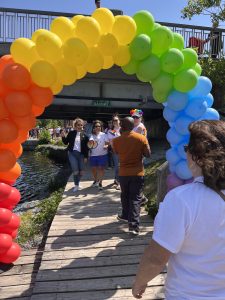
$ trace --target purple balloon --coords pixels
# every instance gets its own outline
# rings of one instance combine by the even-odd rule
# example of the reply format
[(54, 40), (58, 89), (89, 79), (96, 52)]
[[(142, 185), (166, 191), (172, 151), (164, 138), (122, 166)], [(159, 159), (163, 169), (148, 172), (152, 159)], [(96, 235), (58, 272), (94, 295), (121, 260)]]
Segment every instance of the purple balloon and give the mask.
[(166, 181), (167, 187), (167, 191), (173, 190), (172, 189), (184, 184), (184, 180), (181, 179), (177, 177), (175, 173), (172, 173), (168, 175)]
[(190, 178), (190, 179), (184, 181), (184, 184), (188, 184), (193, 182), (194, 178)]

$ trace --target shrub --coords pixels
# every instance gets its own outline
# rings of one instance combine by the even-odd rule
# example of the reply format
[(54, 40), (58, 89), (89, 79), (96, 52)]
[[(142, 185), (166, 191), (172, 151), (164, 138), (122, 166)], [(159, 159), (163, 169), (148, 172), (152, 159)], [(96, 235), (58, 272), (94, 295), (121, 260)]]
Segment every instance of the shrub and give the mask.
[(47, 129), (43, 129), (40, 134), (39, 137), (39, 144), (43, 145), (44, 144), (50, 144), (51, 142), (51, 136), (48, 130)]

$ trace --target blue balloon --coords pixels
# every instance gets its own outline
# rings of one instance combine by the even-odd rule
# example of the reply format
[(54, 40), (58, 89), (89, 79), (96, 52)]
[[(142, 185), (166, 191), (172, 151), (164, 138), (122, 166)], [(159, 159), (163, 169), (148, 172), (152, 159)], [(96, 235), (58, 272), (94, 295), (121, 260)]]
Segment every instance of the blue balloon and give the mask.
[(184, 145), (187, 145), (188, 143), (189, 142), (184, 142), (180, 144), (177, 146), (177, 151), (179, 155), (182, 159), (187, 159), (187, 156), (185, 151), (184, 150)]
[(179, 114), (179, 112), (177, 112), (171, 109), (168, 106), (164, 108), (163, 113), (164, 118), (169, 122), (174, 122), (178, 116)]
[(181, 160), (176, 166), (175, 168), (175, 172), (177, 176), (181, 179), (186, 180), (192, 178), (192, 174), (187, 164), (187, 161), (185, 160)]
[(202, 76), (201, 75), (198, 79), (198, 81), (195, 87), (190, 91), (187, 93), (192, 97), (205, 96), (210, 93), (210, 92), (212, 88), (212, 83), (210, 79), (206, 77)]
[(201, 120), (218, 120), (220, 119), (220, 115), (219, 115), (218, 111), (212, 108), (208, 108), (206, 112), (200, 119)]
[(167, 102), (163, 102), (162, 104), (165, 108), (167, 106)]
[(175, 111), (179, 111), (183, 110), (186, 106), (188, 102), (188, 97), (187, 93), (185, 93), (179, 92), (174, 90), (174, 91), (171, 92), (167, 98), (168, 107), (173, 110)]
[(201, 117), (206, 111), (208, 107), (206, 101), (204, 101), (204, 97), (197, 97), (199, 98), (194, 98), (190, 99), (189, 103), (185, 110), (186, 115), (187, 115), (193, 118), (197, 119)]
[(209, 94), (204, 97), (205, 102), (206, 101), (209, 108), (212, 107), (212, 106), (214, 102), (214, 98), (210, 92)]
[(171, 164), (169, 164), (169, 170), (171, 173), (175, 173), (176, 166)]
[(184, 137), (180, 134), (173, 128), (170, 128), (167, 132), (166, 137), (168, 141), (171, 145), (175, 145), (180, 143), (180, 141), (181, 143)]
[(170, 164), (174, 165), (178, 163), (177, 162), (182, 158), (180, 158), (176, 149), (176, 148), (173, 147), (171, 148), (170, 149), (166, 151), (166, 158), (169, 163)]
[(194, 121), (192, 118), (182, 115), (175, 121), (175, 128), (177, 132), (178, 133), (182, 135), (186, 135), (190, 133), (189, 132), (188, 127), (190, 123)]
[(168, 123), (170, 127), (174, 127), (174, 122), (168, 122)]

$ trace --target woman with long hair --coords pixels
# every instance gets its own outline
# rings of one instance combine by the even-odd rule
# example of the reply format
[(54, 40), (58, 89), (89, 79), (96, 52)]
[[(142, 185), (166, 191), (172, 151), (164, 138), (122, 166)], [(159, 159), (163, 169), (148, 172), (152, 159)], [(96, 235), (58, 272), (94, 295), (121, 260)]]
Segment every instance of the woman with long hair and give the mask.
[(83, 130), (84, 122), (82, 119), (78, 118), (74, 120), (73, 126), (74, 130), (69, 132), (66, 136), (66, 134), (64, 130), (61, 131), (61, 135), (63, 143), (69, 146), (67, 148), (68, 152), (68, 156), (70, 164), (73, 173), (74, 185), (75, 183), (74, 192), (75, 192), (81, 189), (80, 182), (80, 180), (83, 174), (84, 170), (84, 160), (87, 161), (88, 155), (88, 150), (89, 152), (87, 145), (88, 141), (88, 137), (85, 135)]
[[(120, 119), (118, 114), (114, 114), (112, 117), (112, 128), (108, 130), (107, 134), (110, 145), (109, 146), (112, 150), (113, 151), (112, 143), (113, 139), (114, 139), (120, 136)], [(120, 188), (119, 181), (119, 160), (118, 155), (114, 152), (113, 152), (112, 153), (113, 161), (114, 165), (114, 169), (115, 175), (114, 180), (114, 184), (117, 190), (121, 189)]]
[(167, 194), (160, 208), (155, 220), (153, 237), (142, 258), (133, 288), (133, 296), (138, 299), (142, 298), (148, 282), (161, 272), (168, 261), (168, 272), (165, 287), (165, 292), (166, 300), (221, 300), (225, 298), (225, 193), (225, 122), (212, 120), (203, 120), (194, 122), (189, 125), (190, 137), (190, 141), (184, 148), (187, 154), (188, 164), (194, 178), (193, 182), (188, 184), (183, 185), (172, 190)]
[(96, 119), (93, 123), (92, 134), (89, 139), (88, 146), (90, 150), (90, 163), (94, 180), (93, 185), (97, 187), (101, 190), (103, 189), (102, 182), (104, 175), (105, 167), (107, 163), (107, 156), (108, 140), (107, 136), (103, 131), (103, 126), (101, 121), (97, 120)]

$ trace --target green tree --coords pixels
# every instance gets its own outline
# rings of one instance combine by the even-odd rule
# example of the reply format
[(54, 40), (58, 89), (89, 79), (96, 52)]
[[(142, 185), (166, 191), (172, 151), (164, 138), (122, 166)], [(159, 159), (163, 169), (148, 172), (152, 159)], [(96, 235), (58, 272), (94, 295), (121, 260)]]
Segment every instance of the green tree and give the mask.
[(219, 0), (189, 0), (187, 6), (181, 11), (182, 13), (182, 17), (191, 19), (193, 16), (198, 15), (208, 15), (210, 18), (212, 23), (212, 27), (214, 28), (218, 27), (219, 23), (225, 21), (225, 1)]

